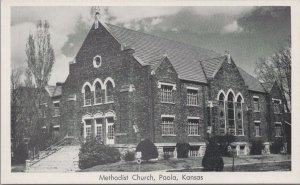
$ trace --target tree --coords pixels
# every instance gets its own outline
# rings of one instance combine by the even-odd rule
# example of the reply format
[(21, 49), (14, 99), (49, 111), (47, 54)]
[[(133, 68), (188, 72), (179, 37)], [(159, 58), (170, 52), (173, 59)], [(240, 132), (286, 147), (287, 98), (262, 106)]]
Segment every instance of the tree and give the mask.
[(35, 146), (39, 147), (43, 141), (40, 140), (41, 134), (38, 122), (39, 114), (38, 114), (40, 106), (41, 97), (45, 90), (45, 86), (47, 85), (50, 78), (52, 69), (55, 61), (55, 56), (54, 51), (51, 44), (51, 38), (49, 30), (50, 27), (48, 22), (39, 20), (36, 26), (36, 30), (35, 34), (29, 34), (29, 36), (26, 45), (26, 53), (27, 57), (26, 61), (28, 66), (28, 68), (25, 73), (25, 84), (27, 87), (34, 88), (33, 94), (30, 96), (34, 99), (32, 107), (29, 108), (33, 113), (29, 113), (31, 122), (30, 124), (31, 132), (31, 146)]
[(275, 80), (278, 84), (283, 96), (283, 102), (288, 112), (290, 112), (291, 106), (291, 40), (290, 38), (286, 41), (285, 45), (280, 48), (274, 55), (267, 58), (260, 58), (257, 64), (255, 71), (258, 77), (262, 82), (274, 84)]
[(221, 156), (221, 152), (220, 152), (218, 144), (213, 140), (215, 139), (210, 139), (208, 144), (206, 148), (206, 150), (204, 156), (202, 160), (202, 165), (205, 171), (223, 171), (224, 164), (223, 159)]
[(28, 68), (31, 73), (34, 80), (35, 85), (38, 89), (46, 86), (50, 78), (51, 73), (53, 65), (55, 61), (55, 58), (54, 51), (51, 45), (50, 40), (49, 23), (46, 21), (42, 22), (40, 19), (37, 24), (37, 29), (35, 35), (31, 34), (29, 35), (28, 40), (26, 46), (26, 51)]

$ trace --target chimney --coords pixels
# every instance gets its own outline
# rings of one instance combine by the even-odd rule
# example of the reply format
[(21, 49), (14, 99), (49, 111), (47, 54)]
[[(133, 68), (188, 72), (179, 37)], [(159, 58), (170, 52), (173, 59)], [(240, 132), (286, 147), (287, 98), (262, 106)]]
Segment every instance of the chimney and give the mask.
[(227, 57), (227, 61), (230, 65), (231, 63), (231, 58), (230, 54), (226, 49), (225, 54)]
[(95, 14), (95, 29), (98, 29), (99, 25), (100, 17), (100, 13), (97, 11)]

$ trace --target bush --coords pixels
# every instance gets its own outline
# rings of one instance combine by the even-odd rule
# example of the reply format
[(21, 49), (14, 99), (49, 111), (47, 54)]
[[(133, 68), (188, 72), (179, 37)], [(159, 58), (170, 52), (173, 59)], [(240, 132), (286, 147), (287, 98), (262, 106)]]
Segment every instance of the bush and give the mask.
[(158, 157), (158, 153), (157, 148), (149, 139), (146, 139), (142, 141), (137, 145), (136, 150), (136, 151), (140, 151), (142, 155), (141, 159), (144, 160), (148, 161), (148, 160), (157, 158)]
[(98, 140), (92, 139), (82, 144), (80, 149), (79, 156), (79, 168), (81, 169), (85, 169), (93, 166), (98, 165), (109, 163), (113, 163), (119, 161), (120, 159), (120, 152), (115, 148), (110, 147), (102, 144), (97, 141)]
[(259, 140), (255, 141), (252, 141), (252, 144), (250, 152), (251, 155), (261, 155), (262, 153), (262, 151), (264, 147), (261, 141)]
[(221, 156), (229, 156), (231, 155), (229, 151), (228, 150), (228, 145), (229, 147), (231, 143), (235, 141), (235, 136), (234, 136), (230, 134), (228, 134), (221, 136), (217, 136), (215, 137), (216, 141), (219, 145), (219, 149), (221, 154)]
[(178, 143), (176, 144), (177, 152), (177, 158), (188, 158), (188, 157), (190, 146), (188, 143)]
[(165, 152), (163, 156), (164, 160), (169, 160), (171, 156), (169, 155), (171, 154), (166, 153)]
[(283, 141), (278, 139), (279, 140), (275, 140), (270, 147), (270, 152), (274, 154), (278, 154), (282, 151), (281, 150), (284, 146), (284, 145)]
[(28, 159), (28, 155), (26, 147), (26, 145), (22, 143), (20, 144), (19, 144), (14, 152), (13, 162), (16, 164), (21, 164), (25, 163), (26, 159)]
[(202, 160), (202, 165), (205, 171), (223, 171), (224, 164), (223, 159), (220, 152), (219, 147), (216, 142), (211, 140), (207, 146), (206, 149), (205, 154)]
[(124, 160), (127, 161), (134, 161), (135, 159), (135, 152), (131, 151), (127, 151), (124, 156)]

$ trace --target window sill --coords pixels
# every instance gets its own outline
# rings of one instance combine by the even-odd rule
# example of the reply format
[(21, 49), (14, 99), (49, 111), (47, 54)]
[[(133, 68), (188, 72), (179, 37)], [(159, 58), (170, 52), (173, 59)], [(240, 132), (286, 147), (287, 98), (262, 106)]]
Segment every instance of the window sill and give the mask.
[(255, 113), (260, 113), (260, 111), (252, 111)]
[(95, 103), (92, 105), (102, 105), (104, 103)]
[(54, 117), (60, 117), (60, 115), (56, 115), (58, 116), (51, 116)]
[(176, 134), (162, 134), (163, 137), (167, 136), (171, 136), (172, 137), (176, 136)]
[(106, 102), (103, 104), (110, 104), (115, 102), (113, 101), (109, 101), (111, 102)]
[(193, 105), (187, 104), (187, 106), (194, 107), (201, 107), (198, 105)]
[(280, 138), (284, 136), (275, 136), (276, 138)]
[(279, 112), (274, 112), (274, 114), (278, 114), (276, 115), (280, 114), (281, 115), (283, 113)]
[(188, 137), (199, 137), (201, 135), (188, 135)]
[(160, 102), (163, 104), (171, 104), (175, 105), (175, 103), (173, 102)]
[(246, 136), (244, 134), (242, 135), (237, 135), (235, 136), (241, 137)]
[(84, 105), (81, 107), (91, 107), (93, 105)]
[(261, 136), (254, 136), (257, 137), (263, 137)]

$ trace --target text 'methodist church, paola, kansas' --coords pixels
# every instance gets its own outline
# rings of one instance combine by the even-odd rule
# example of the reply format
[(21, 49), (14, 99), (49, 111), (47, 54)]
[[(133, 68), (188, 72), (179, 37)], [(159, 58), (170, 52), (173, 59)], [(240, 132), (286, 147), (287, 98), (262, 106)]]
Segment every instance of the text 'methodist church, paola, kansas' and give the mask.
[(66, 135), (81, 139), (89, 137), (97, 137), (106, 144), (120, 148), (133, 147), (143, 139), (149, 137), (158, 148), (160, 154), (165, 152), (172, 153), (176, 156), (175, 147), (177, 142), (186, 142), (190, 144), (190, 156), (200, 156), (204, 154), (207, 137), (213, 135), (223, 135), (227, 133), (235, 135), (236, 139), (232, 146), (237, 149), (239, 155), (248, 155), (250, 141), (261, 140), (266, 146), (277, 137), (282, 137), (283, 112), (282, 95), (277, 84), (265, 86), (252, 76), (236, 65), (235, 61), (229, 54), (221, 55), (213, 51), (135, 31), (98, 21), (100, 13), (96, 13), (95, 22), (91, 28), (75, 58), (69, 65), (69, 74), (65, 82), (46, 88), (50, 96), (48, 98), (51, 106), (47, 106), (47, 102), (43, 103), (45, 109), (53, 108), (51, 118), (42, 115), (40, 119), (46, 119), (40, 127), (45, 128), (51, 127), (62, 136)]

